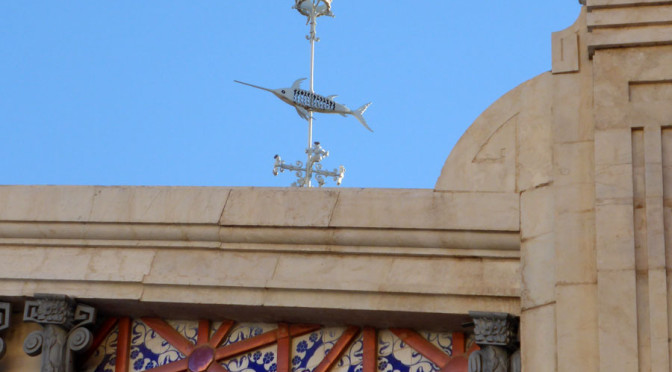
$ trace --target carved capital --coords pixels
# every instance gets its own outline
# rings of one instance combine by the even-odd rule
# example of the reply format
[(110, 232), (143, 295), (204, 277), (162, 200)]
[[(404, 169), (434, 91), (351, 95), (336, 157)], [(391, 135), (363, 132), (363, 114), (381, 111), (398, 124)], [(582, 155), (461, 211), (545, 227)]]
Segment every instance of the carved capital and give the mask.
[(475, 326), (474, 331), (476, 343), (480, 346), (489, 345), (506, 347), (512, 349), (516, 349), (518, 341), (517, 338), (519, 321), (518, 318), (506, 313), (476, 312), (469, 312), (472, 318)]
[(75, 303), (71, 298), (61, 295), (42, 295), (38, 294), (36, 300), (27, 300), (25, 303), (23, 320), (26, 322), (32, 322), (44, 325), (49, 324), (59, 325), (65, 328), (71, 328), (74, 319)]
[[(8, 303), (0, 302), (0, 335), (4, 331), (10, 326), (11, 310), (11, 305)], [(0, 337), (0, 359), (3, 357), (6, 351), (6, 346), (4, 340)]]
[(506, 313), (476, 312), (469, 312), (474, 322), (474, 329), (475, 341), (482, 349), (471, 354), (469, 360), (469, 372), (521, 372), (518, 334), (519, 322), (518, 318)]
[(25, 339), (23, 347), (25, 352), (31, 356), (42, 354), (42, 372), (72, 372), (74, 367), (74, 353), (84, 351), (89, 348), (92, 341), (92, 333), (84, 327), (95, 322), (95, 308), (86, 305), (78, 304), (71, 298), (61, 295), (52, 295), (38, 294), (35, 300), (26, 301), (24, 311), (23, 321), (37, 323), (43, 326), (43, 330), (33, 332)]

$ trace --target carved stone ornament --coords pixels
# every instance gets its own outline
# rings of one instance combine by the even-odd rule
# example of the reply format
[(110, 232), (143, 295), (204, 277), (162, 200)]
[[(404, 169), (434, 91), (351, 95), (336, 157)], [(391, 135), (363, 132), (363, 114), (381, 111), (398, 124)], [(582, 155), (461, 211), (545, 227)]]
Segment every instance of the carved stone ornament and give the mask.
[[(11, 305), (8, 303), (0, 303), (0, 334), (4, 331), (9, 328), (10, 323), (11, 311)], [(0, 359), (3, 357), (6, 351), (6, 346), (4, 340), (0, 337)]]
[(37, 294), (35, 300), (26, 301), (23, 320), (27, 322), (34, 322), (42, 325), (43, 329), (29, 334), (24, 342), (23, 348), (26, 353), (32, 357), (42, 353), (42, 361), (41, 372), (74, 372), (74, 353), (85, 351), (90, 347), (92, 340), (92, 333), (84, 327), (91, 324), (95, 321), (95, 309), (89, 306), (75, 303), (74, 299), (61, 295), (53, 295)]
[(502, 313), (471, 312), (468, 314), (473, 318), (475, 326), (474, 331), (476, 339), (476, 343), (480, 345), (492, 345), (503, 346), (516, 349), (518, 326), (518, 319), (510, 314)]
[(509, 314), (503, 313), (469, 312), (474, 322), (475, 341), (482, 349), (472, 353), (469, 358), (468, 365), (469, 372), (521, 372), (521, 363), (518, 336), (519, 319)]

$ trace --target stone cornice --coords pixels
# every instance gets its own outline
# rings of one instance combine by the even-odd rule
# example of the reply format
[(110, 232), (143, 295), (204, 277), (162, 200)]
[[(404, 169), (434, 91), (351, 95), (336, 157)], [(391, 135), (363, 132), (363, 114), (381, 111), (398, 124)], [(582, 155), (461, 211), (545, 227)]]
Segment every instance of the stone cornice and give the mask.
[[(129, 304), (128, 311), (139, 313), (153, 305), (157, 310), (179, 309), (199, 304), (224, 311), (238, 309), (237, 317), (244, 316), (248, 308), (273, 309), (292, 308), (298, 315), (330, 309), (338, 314), (351, 311), (421, 313), (439, 322), (440, 315), (465, 313), (474, 308), (515, 313), (519, 312), (520, 270), (518, 195), (514, 193), (456, 193), (427, 190), (314, 190), (246, 188), (31, 186), (0, 186), (0, 256), (6, 259), (0, 261), (0, 299), (31, 296), (35, 293), (62, 293), (97, 305), (112, 300)], [(160, 306), (167, 303), (180, 306)]]

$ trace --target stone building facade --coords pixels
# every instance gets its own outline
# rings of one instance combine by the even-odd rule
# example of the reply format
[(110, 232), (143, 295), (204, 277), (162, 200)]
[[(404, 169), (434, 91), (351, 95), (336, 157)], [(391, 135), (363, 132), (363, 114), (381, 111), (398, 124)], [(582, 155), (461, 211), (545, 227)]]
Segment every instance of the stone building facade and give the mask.
[(672, 190), (672, 0), (586, 0), (576, 24), (552, 35), (552, 70), (520, 85), (493, 104), (470, 127), (452, 151), (433, 190), (145, 187), (0, 186), (0, 346), (2, 371), (327, 371), (570, 371), (670, 371), (671, 344)]

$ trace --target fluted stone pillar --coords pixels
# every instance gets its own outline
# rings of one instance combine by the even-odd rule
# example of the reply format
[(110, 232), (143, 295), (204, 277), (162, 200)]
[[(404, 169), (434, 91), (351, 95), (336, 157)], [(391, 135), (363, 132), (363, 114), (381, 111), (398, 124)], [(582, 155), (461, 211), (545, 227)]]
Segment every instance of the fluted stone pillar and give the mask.
[(481, 349), (471, 354), (468, 361), (469, 367), (469, 372), (521, 372), (520, 346), (518, 335), (519, 321), (517, 317), (504, 313), (474, 312), (469, 312), (474, 322), (475, 341)]
[[(8, 303), (0, 302), (0, 335), (8, 328), (9, 328), (11, 315), (11, 305)], [(3, 339), (0, 337), (0, 359), (3, 357), (6, 351), (6, 346)]]
[(74, 353), (84, 351), (90, 347), (92, 339), (92, 333), (84, 327), (91, 324), (95, 321), (95, 309), (89, 306), (75, 303), (74, 299), (61, 295), (36, 295), (34, 300), (28, 300), (25, 304), (23, 320), (27, 322), (34, 322), (42, 325), (43, 329), (29, 334), (24, 342), (23, 349), (29, 356), (35, 356), (41, 353), (42, 357), (41, 372), (74, 372)]

